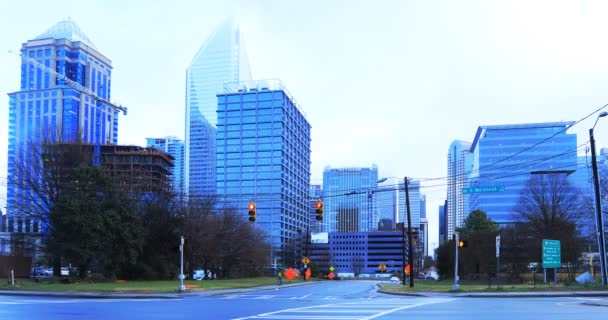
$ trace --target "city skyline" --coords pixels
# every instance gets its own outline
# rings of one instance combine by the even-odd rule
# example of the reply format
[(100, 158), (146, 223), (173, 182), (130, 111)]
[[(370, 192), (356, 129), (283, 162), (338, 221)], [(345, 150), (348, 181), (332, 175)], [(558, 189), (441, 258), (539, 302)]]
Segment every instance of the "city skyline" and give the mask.
[[(163, 1), (152, 7), (143, 1), (94, 3), (93, 7), (73, 1), (60, 1), (52, 3), (38, 2), (34, 13), (29, 9), (32, 4), (0, 3), (3, 30), (12, 30), (5, 33), (0, 63), (6, 72), (0, 76), (0, 113), (8, 114), (8, 93), (17, 91), (19, 84), (19, 57), (8, 53), (67, 15), (71, 16), (90, 37), (98, 49), (111, 57), (115, 72), (112, 81), (112, 97), (129, 108), (129, 115), (121, 118), (118, 143), (144, 145), (146, 136), (183, 136), (185, 70), (193, 54), (218, 23), (232, 14), (239, 18), (256, 78), (281, 78), (296, 95), (312, 125), (312, 184), (319, 184), (324, 166), (350, 166), (379, 163), (379, 176), (447, 177), (445, 151), (453, 139), (470, 139), (479, 125), (578, 120), (608, 102), (602, 78), (608, 71), (608, 46), (599, 40), (607, 24), (608, 6), (600, 1), (523, 3), (479, 1), (427, 3), (423, 2), (382, 1), (377, 3), (347, 2), (314, 2), (308, 7), (296, 3), (243, 1), (208, 2), (182, 1), (176, 5)], [(443, 204), (447, 183), (423, 183), (421, 188), (427, 195), (428, 209)], [(0, 151), (0, 167), (6, 173), (7, 119), (3, 117)], [(608, 144), (608, 126), (600, 121), (596, 129), (598, 148)], [(572, 129), (584, 143), (593, 119), (588, 119)], [(429, 209), (430, 226), (437, 224), (436, 210)], [(28, 23), (23, 23), (22, 12), (28, 12)], [(108, 26), (106, 17), (111, 17), (116, 23)], [(137, 17), (129, 12), (146, 12)]]

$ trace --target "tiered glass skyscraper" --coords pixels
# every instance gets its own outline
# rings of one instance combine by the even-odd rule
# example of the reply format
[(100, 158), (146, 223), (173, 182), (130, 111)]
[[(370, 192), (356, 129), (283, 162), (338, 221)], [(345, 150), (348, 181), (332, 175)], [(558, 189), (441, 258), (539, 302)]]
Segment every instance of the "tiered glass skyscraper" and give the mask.
[(26, 169), (32, 165), (32, 147), (42, 142), (69, 141), (80, 140), (86, 143), (105, 144), (117, 144), (117, 129), (119, 112), (127, 110), (110, 103), (112, 66), (110, 59), (100, 53), (90, 40), (72, 20), (66, 20), (58, 23), (38, 36), (22, 45), (21, 52), (21, 78), (19, 91), (9, 94), (8, 182), (7, 191), (8, 219), (9, 229), (18, 232), (35, 232), (38, 227), (36, 222), (21, 214), (24, 194), (29, 191), (19, 187), (19, 176), (16, 171)]
[(248, 203), (254, 199), (257, 209), (257, 219), (255, 224), (267, 233), (273, 249), (273, 258), (300, 232), (305, 232), (310, 212), (310, 125), (293, 98), (279, 81), (256, 81), (230, 84), (226, 84), (224, 92), (217, 95), (217, 184), (218, 204), (224, 207), (230, 207), (246, 216)]
[(469, 212), (468, 208), (467, 197), (463, 192), (463, 188), (468, 180), (473, 164), (473, 155), (470, 150), (472, 143), (459, 140), (454, 140), (449, 148), (448, 155), (448, 177), (447, 198), (446, 219), (447, 223), (446, 227), (447, 237), (451, 239), (457, 228), (462, 227), (465, 219)]
[(231, 18), (220, 25), (201, 47), (186, 70), (186, 102), (184, 178), (185, 189), (191, 197), (216, 194), (216, 156), (217, 94), (221, 91), (224, 84), (250, 80), (251, 73), (238, 26)]
[(174, 166), (171, 170), (173, 190), (180, 199), (185, 192), (184, 187), (184, 145), (183, 141), (176, 137), (168, 136), (170, 137), (154, 138), (147, 138), (147, 147), (152, 147), (169, 154), (174, 157)]

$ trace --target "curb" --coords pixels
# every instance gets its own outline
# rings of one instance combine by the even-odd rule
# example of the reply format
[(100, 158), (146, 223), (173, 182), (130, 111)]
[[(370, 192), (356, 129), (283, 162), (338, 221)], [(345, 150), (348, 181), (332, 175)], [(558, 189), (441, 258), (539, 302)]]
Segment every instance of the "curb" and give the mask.
[(58, 292), (36, 291), (16, 291), (2, 290), (0, 292), (0, 296), (20, 296), (43, 297), (66, 298), (96, 299), (179, 299), (182, 297), (177, 294), (140, 294), (118, 293), (106, 293), (84, 292)]
[[(385, 291), (380, 288), (380, 284), (378, 284), (377, 292), (382, 294), (406, 296), (429, 297), (440, 296), (445, 297), (472, 298), (534, 298), (557, 297), (608, 297), (608, 291), (591, 291), (587, 292), (583, 291), (534, 292), (516, 292), (494, 293), (496, 292), (486, 293), (481, 292), (473, 293), (461, 293), (439, 292), (393, 292)], [(600, 304), (598, 305), (608, 306), (608, 304)]]
[[(195, 297), (216, 296), (230, 294), (274, 290), (278, 286), (263, 286), (259, 287), (227, 289), (200, 291), (187, 291), (183, 293), (165, 294), (161, 294), (113, 293), (79, 292), (56, 292), (42, 291), (0, 290), (0, 296), (21, 296), (42, 297), (65, 298), (96, 299), (181, 299), (189, 297)], [(317, 282), (303, 282), (303, 283), (284, 284), (280, 287), (290, 287), (306, 285), (310, 285)]]

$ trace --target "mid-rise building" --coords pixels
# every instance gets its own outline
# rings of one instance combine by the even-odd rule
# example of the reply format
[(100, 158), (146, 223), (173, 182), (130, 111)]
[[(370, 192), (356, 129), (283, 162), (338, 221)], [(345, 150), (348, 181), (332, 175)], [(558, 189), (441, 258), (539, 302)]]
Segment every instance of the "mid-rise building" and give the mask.
[(273, 261), (291, 239), (295, 239), (299, 231), (305, 230), (309, 222), (310, 208), (310, 126), (303, 112), (281, 82), (274, 80), (227, 84), (223, 93), (218, 94), (217, 155), (217, 186), (218, 202), (221, 206), (233, 208), (247, 216), (247, 206), (250, 201), (255, 201), (257, 209), (256, 225), (267, 233), (273, 249)]
[(325, 215), (325, 219), (323, 225), (323, 231), (330, 232), (354, 232), (375, 230), (378, 225), (378, 217), (373, 209), (375, 192), (378, 184), (378, 169), (375, 165), (368, 168), (359, 167), (339, 168), (325, 168), (323, 175), (323, 184)]
[(184, 183), (184, 143), (178, 137), (164, 137), (160, 138), (147, 138), (147, 147), (153, 147), (170, 155), (174, 158), (172, 172), (172, 185), (174, 191), (179, 198), (185, 194)]
[[(380, 275), (384, 274), (388, 276), (392, 273), (400, 273), (403, 268), (403, 253), (405, 248), (405, 258), (407, 262), (408, 249), (404, 245), (407, 241), (401, 231), (374, 231), (370, 232), (332, 232), (318, 238), (326, 239), (326, 241), (314, 241), (311, 245), (310, 259), (315, 262), (323, 272), (333, 266), (336, 274), (340, 276)], [(383, 273), (379, 268), (380, 264), (387, 267)]]
[(186, 71), (186, 110), (185, 133), (184, 174), (184, 186), (187, 192), (193, 197), (214, 195), (216, 191), (216, 151), (217, 113), (218, 107), (216, 95), (223, 90), (223, 84), (251, 80), (251, 74), (239, 27), (231, 18), (220, 25), (199, 49)]
[[(469, 190), (469, 210), (481, 209), (486, 212), (489, 218), (500, 224), (506, 224), (515, 222), (519, 219), (514, 211), (520, 196), (532, 174), (571, 173), (577, 171), (577, 139), (576, 134), (566, 132), (575, 122), (557, 122), (553, 123), (539, 123), (483, 126), (479, 127), (469, 151), (473, 154), (473, 167), (467, 183), (463, 186)], [(448, 214), (451, 210), (452, 202), (448, 201)]]
[(450, 238), (455, 232), (457, 228), (462, 227), (464, 220), (468, 216), (469, 210), (465, 195), (462, 188), (467, 185), (468, 177), (471, 171), (473, 163), (473, 156), (471, 152), (471, 143), (459, 140), (454, 140), (450, 146), (448, 153), (448, 170), (447, 202), (446, 217), (447, 225), (446, 236)]

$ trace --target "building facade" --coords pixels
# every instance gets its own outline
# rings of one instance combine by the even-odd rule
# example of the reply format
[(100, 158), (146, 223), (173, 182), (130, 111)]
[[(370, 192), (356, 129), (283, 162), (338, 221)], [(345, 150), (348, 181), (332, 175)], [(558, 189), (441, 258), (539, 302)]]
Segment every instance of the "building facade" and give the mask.
[(17, 226), (14, 230), (29, 230), (28, 220), (31, 224), (37, 223), (22, 215), (27, 206), (26, 195), (28, 191), (19, 177), (36, 165), (34, 151), (42, 143), (79, 141), (97, 144), (117, 143), (118, 135), (118, 118), (120, 112), (126, 113), (126, 109), (111, 103), (111, 88), (112, 62), (99, 51), (73, 20), (64, 20), (56, 24), (35, 38), (23, 44), (20, 51), (21, 61), (21, 78), (19, 91), (9, 94), (9, 114), (7, 204), (8, 222), (27, 224), (23, 226)]
[(369, 168), (356, 167), (350, 168), (332, 168), (328, 167), (324, 169), (323, 176), (324, 207), (325, 219), (323, 222), (323, 231), (328, 232), (355, 232), (377, 230), (379, 220), (374, 208), (375, 191), (377, 190), (378, 180), (378, 169), (375, 165)]
[(446, 219), (447, 223), (446, 227), (447, 237), (451, 237), (455, 233), (456, 229), (463, 226), (464, 221), (469, 212), (466, 196), (463, 192), (463, 187), (467, 185), (468, 177), (471, 171), (473, 162), (473, 156), (470, 151), (471, 143), (459, 140), (454, 140), (450, 146), (448, 153), (448, 175), (447, 200)]
[(147, 147), (153, 147), (170, 155), (174, 158), (173, 163), (174, 165), (171, 171), (172, 177), (172, 182), (173, 190), (180, 199), (185, 194), (184, 181), (184, 145), (183, 141), (176, 137), (164, 137), (160, 138), (146, 138)]
[(299, 231), (305, 231), (308, 224), (310, 212), (310, 126), (303, 113), (293, 98), (278, 80), (227, 84), (224, 93), (218, 94), (217, 155), (217, 185), (218, 203), (223, 206), (233, 208), (247, 216), (247, 206), (250, 201), (255, 201), (257, 209), (256, 226), (262, 229), (268, 234), (273, 250), (273, 261), (291, 239), (295, 239)]
[[(337, 275), (342, 276), (379, 275), (383, 274), (388, 275), (392, 273), (400, 273), (403, 267), (403, 251), (405, 242), (401, 231), (374, 231), (370, 232), (333, 232), (328, 234), (326, 238), (329, 241), (323, 242), (313, 242), (311, 245), (310, 260), (318, 265), (319, 269), (323, 272), (329, 272), (329, 268), (333, 266)], [(378, 268), (382, 263), (388, 268), (383, 272)], [(405, 258), (407, 262), (407, 246), (405, 246)]]
[[(487, 190), (491, 187), (492, 192), (474, 192), (469, 194), (469, 210), (481, 209), (486, 212), (489, 218), (500, 224), (516, 223), (517, 219), (514, 209), (517, 204), (521, 192), (525, 187), (532, 174), (558, 172), (575, 172), (577, 168), (577, 134), (567, 133), (568, 128), (575, 122), (558, 122), (554, 123), (539, 123), (484, 126), (479, 127), (476, 134), (470, 150), (473, 155), (473, 167), (465, 188), (479, 188)], [(448, 200), (448, 213), (452, 204)]]
[(251, 80), (251, 73), (238, 26), (232, 19), (228, 19), (217, 28), (201, 47), (186, 70), (186, 104), (184, 170), (184, 188), (191, 197), (212, 195), (216, 193), (216, 153), (217, 111), (218, 107), (216, 95), (223, 90), (223, 84)]
[(438, 231), (439, 237), (439, 245), (442, 245), (445, 241), (446, 243), (446, 228), (445, 209), (445, 205), (440, 205), (439, 208), (439, 213), (438, 215), (439, 219), (438, 223), (439, 233)]

